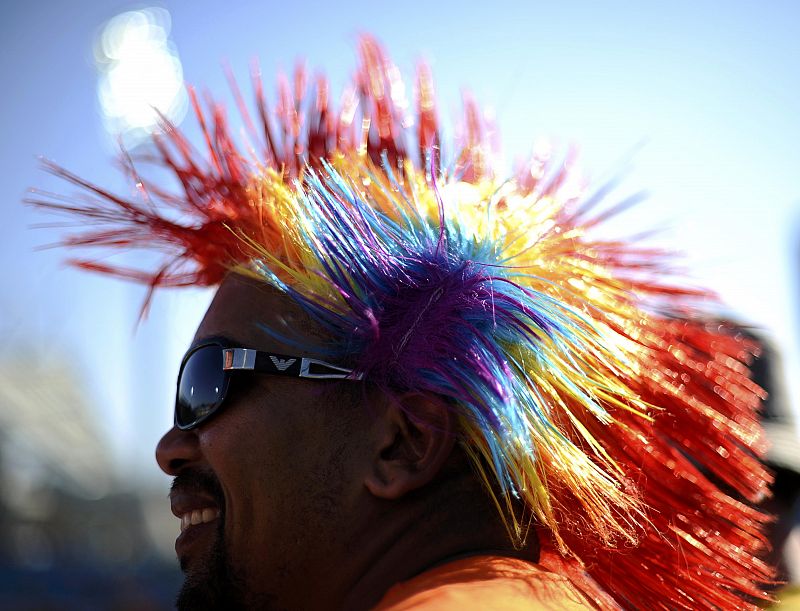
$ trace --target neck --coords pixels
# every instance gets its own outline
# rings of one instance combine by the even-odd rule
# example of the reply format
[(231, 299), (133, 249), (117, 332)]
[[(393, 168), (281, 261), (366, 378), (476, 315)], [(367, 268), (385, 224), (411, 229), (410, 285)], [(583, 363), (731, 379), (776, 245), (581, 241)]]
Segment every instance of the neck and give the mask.
[[(427, 570), (462, 558), (480, 555), (496, 555), (522, 558), (534, 561), (538, 558), (538, 545), (534, 536), (524, 549), (515, 549), (511, 544), (507, 532), (493, 507), (488, 515), (482, 511), (467, 515), (464, 511), (475, 501), (473, 496), (472, 503), (459, 506), (450, 499), (449, 503), (458, 510), (448, 514), (442, 513), (434, 520), (431, 512), (409, 512), (403, 520), (394, 519), (389, 523), (384, 522), (380, 537), (376, 535), (375, 530), (357, 543), (359, 549), (369, 546), (359, 575), (343, 599), (342, 609), (357, 611), (372, 608), (394, 584), (413, 578)], [(426, 507), (431, 507), (428, 500)]]

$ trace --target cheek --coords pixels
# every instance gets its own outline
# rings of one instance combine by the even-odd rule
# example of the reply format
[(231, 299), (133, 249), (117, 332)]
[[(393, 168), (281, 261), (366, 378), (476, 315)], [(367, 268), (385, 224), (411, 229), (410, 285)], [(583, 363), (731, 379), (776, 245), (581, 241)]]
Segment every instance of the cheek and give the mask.
[(262, 401), (240, 400), (233, 403), (200, 432), (200, 443), (205, 457), (220, 483), (225, 496), (225, 522), (226, 542), (239, 557), (247, 557), (244, 550), (270, 548), (282, 544), (282, 538), (295, 538), (291, 527), (299, 521), (292, 516), (304, 512), (303, 506), (311, 486), (308, 478), (316, 470), (309, 461), (310, 457), (317, 459), (318, 440), (296, 418), (297, 409), (282, 409), (276, 397), (269, 395)]
[(259, 491), (255, 489), (262, 479), (257, 475), (264, 472), (264, 449), (269, 445), (269, 441), (263, 438), (263, 431), (257, 429), (244, 417), (241, 409), (226, 409), (202, 430), (199, 436), (199, 440), (203, 455), (219, 482), (225, 497), (225, 508), (226, 531), (235, 525), (251, 522)]
[(357, 482), (354, 476), (352, 448), (342, 440), (340, 427), (332, 427), (320, 418), (319, 396), (309, 394), (304, 387), (289, 384), (284, 391), (274, 385), (268, 390), (261, 389), (261, 394), (248, 393), (219, 415), (201, 435), (203, 451), (225, 494), (225, 546), (232, 565), (249, 581), (264, 583), (277, 574), (285, 579), (300, 574), (319, 563), (320, 550), (334, 544), (347, 528), (349, 512), (357, 498)]

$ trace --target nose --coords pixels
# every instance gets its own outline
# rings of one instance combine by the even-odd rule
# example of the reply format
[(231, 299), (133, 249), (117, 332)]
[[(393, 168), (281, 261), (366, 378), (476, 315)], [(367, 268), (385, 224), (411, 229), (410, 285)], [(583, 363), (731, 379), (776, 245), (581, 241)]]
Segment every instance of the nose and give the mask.
[(173, 477), (186, 465), (200, 460), (201, 454), (197, 437), (193, 431), (183, 431), (173, 426), (161, 439), (156, 447), (156, 459), (161, 470)]

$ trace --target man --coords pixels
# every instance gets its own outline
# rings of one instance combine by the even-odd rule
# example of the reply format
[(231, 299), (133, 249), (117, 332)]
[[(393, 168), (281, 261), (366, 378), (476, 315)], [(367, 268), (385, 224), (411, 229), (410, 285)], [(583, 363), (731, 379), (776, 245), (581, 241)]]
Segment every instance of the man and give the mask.
[[(392, 609), (625, 607), (630, 608), (734, 608), (764, 595), (758, 584), (770, 578), (770, 569), (759, 560), (763, 515), (720, 490), (720, 483), (752, 502), (764, 496), (768, 479), (756, 456), (764, 447), (756, 413), (763, 392), (749, 380), (745, 364), (755, 347), (728, 329), (679, 318), (703, 293), (678, 286), (667, 276), (660, 254), (633, 245), (591, 238), (593, 199), (572, 196), (565, 168), (550, 170), (542, 160), (508, 182), (495, 179), (475, 108), (467, 108), (467, 141), (449, 169), (441, 164), (432, 88), (424, 69), (420, 74), (415, 157), (408, 150), (392, 67), (375, 41), (364, 39), (356, 95), (334, 119), (321, 94), (305, 124), (296, 113), (278, 114), (283, 140), (275, 139), (261, 93), (257, 96), (264, 125), (262, 159), (248, 163), (232, 143), (220, 109), (207, 136), (209, 160), (200, 159), (173, 127), (158, 145), (165, 166), (175, 171), (185, 192), (171, 197), (142, 180), (143, 192), (184, 215), (178, 220), (151, 202), (120, 199), (60, 169), (60, 174), (100, 196), (88, 203), (35, 202), (110, 225), (67, 240), (70, 245), (157, 246), (173, 255), (152, 274), (85, 261), (80, 266), (161, 286), (220, 285), (182, 365), (175, 406), (175, 425), (157, 446), (158, 463), (174, 480), (170, 501), (183, 529), (175, 548), (187, 578), (179, 601), (184, 608)], [(284, 110), (303, 106), (299, 100), (281, 105)]]
[[(538, 553), (534, 539), (523, 549), (514, 549), (494, 506), (473, 474), (466, 456), (455, 445), (455, 419), (443, 406), (424, 402), (419, 396), (403, 397), (404, 406), (383, 400), (378, 392), (367, 395), (336, 382), (254, 374), (232, 379), (228, 397), (213, 417), (192, 430), (171, 429), (158, 444), (157, 457), (162, 470), (176, 479), (171, 494), (173, 511), (182, 521), (182, 533), (175, 546), (187, 579), (181, 595), (181, 609), (234, 608), (293, 609), (369, 609), (394, 585), (449, 562), (480, 555), (483, 563), (467, 567), (484, 578), (487, 571), (523, 572), (517, 559), (536, 560)], [(234, 274), (224, 280), (195, 337), (195, 347), (224, 338), (228, 345), (253, 347), (277, 354), (297, 353), (297, 349), (271, 338), (260, 326), (314, 328), (313, 321), (285, 296), (261, 284)], [(515, 602), (520, 609), (536, 597), (512, 581), (493, 593), (500, 608)], [(579, 597), (565, 597), (571, 592), (564, 580), (538, 569), (559, 609), (575, 605)], [(472, 588), (453, 596), (473, 598), (482, 594)], [(200, 523), (184, 527), (194, 514), (200, 513)]]

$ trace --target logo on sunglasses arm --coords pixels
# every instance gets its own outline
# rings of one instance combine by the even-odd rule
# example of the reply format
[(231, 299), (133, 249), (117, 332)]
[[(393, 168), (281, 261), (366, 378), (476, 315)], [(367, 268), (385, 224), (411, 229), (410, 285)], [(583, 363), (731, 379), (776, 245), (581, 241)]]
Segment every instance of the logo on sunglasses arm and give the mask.
[(270, 355), (270, 359), (276, 368), (280, 371), (285, 371), (295, 363), (297, 359), (293, 358), (287, 359), (281, 359), (273, 355)]

